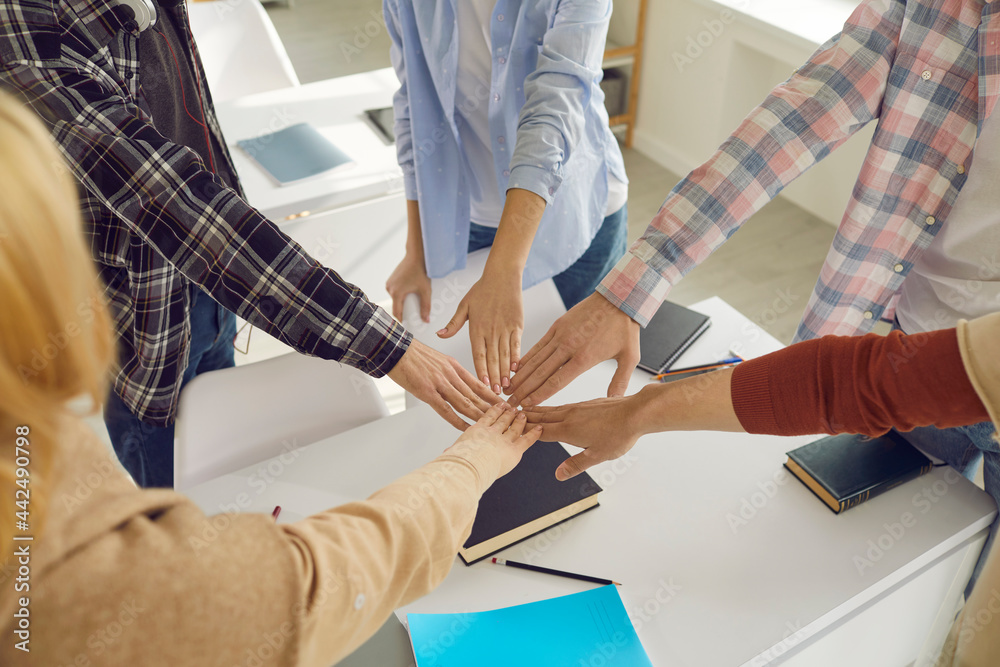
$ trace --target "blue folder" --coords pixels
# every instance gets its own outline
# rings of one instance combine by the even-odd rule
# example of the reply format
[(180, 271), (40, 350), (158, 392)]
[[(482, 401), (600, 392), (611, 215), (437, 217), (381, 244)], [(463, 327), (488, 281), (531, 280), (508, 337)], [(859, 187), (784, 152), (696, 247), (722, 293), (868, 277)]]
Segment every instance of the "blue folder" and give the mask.
[(334, 145), (312, 126), (306, 123), (299, 123), (275, 132), (250, 139), (238, 141), (238, 145), (281, 185), (285, 185), (318, 175), (352, 162), (351, 158)]
[(611, 585), (576, 594), (487, 612), (448, 614), (406, 614), (417, 667), (512, 667), (578, 667), (582, 665), (601, 665), (605, 667), (651, 667), (651, 663), (638, 638), (615, 586)]

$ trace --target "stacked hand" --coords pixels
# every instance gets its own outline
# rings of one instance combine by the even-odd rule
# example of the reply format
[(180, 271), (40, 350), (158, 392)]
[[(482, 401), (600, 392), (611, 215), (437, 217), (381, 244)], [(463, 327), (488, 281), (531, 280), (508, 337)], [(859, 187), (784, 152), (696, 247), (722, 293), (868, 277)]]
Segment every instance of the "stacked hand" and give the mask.
[(595, 293), (576, 305), (554, 323), (546, 334), (518, 363), (517, 372), (507, 391), (512, 405), (536, 406), (550, 397), (588, 369), (607, 359), (616, 359), (617, 369), (608, 388), (608, 397), (623, 396), (631, 376), (639, 360), (639, 325), (601, 295)]
[(525, 432), (526, 422), (524, 413), (515, 410), (506, 403), (500, 403), (491, 407), (476, 424), (470, 426), (448, 451), (469, 447), (493, 446), (500, 455), (500, 467), (497, 477), (501, 477), (509, 472), (516, 466), (524, 452), (541, 437), (542, 428), (538, 425)]
[(556, 471), (557, 480), (566, 480), (601, 462), (621, 457), (630, 450), (640, 436), (644, 434), (637, 419), (639, 408), (639, 394), (625, 398), (619, 397), (597, 399), (580, 403), (554, 407), (540, 406), (523, 410), (529, 422), (543, 426), (544, 437), (548, 440), (567, 442), (584, 450), (563, 462)]
[(457, 415), (455, 411), (474, 421), (479, 421), (492, 405), (502, 400), (475, 378), (453, 358), (436, 351), (414, 339), (398, 363), (388, 374), (392, 380), (419, 399), (431, 405), (439, 415), (460, 430), (465, 430), (469, 425)]
[(492, 270), (488, 264), (483, 276), (469, 291), (459, 304), (455, 314), (445, 328), (437, 332), (441, 338), (452, 338), (468, 320), (476, 377), (496, 394), (510, 386), (511, 370), (516, 369), (520, 358), (520, 341), (523, 330), (523, 312), (520, 273), (507, 273)]

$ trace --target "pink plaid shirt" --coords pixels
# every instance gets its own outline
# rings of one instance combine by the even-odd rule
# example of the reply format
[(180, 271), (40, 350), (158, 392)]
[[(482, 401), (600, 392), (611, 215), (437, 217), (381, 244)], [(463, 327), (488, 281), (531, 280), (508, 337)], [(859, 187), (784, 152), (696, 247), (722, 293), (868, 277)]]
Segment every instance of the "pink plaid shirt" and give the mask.
[(693, 171), (673, 189), (643, 235), (596, 290), (645, 327), (673, 285), (710, 254), (788, 184), (873, 119), (878, 125), (847, 209), (796, 334), (797, 340), (831, 334), (850, 335), (869, 331), (878, 319), (892, 319), (898, 291), (905, 277), (946, 219), (964, 182), (983, 120), (991, 114), (1000, 94), (1000, 0), (865, 0), (854, 12), (840, 33), (824, 45), (787, 81), (777, 86), (706, 163)]

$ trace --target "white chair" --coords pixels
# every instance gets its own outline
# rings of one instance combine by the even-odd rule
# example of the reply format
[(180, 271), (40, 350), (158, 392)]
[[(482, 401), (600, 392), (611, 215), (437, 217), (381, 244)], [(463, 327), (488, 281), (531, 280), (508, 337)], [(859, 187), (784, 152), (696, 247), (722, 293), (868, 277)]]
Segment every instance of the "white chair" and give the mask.
[(177, 489), (189, 488), (200, 483), (387, 416), (389, 412), (372, 379), (355, 369), (334, 362), (292, 353), (264, 361), (203, 374), (190, 381), (182, 391), (175, 433), (174, 484)]
[(206, 74), (213, 101), (217, 103), (256, 93), (297, 86), (299, 81), (279, 35), (259, 0), (215, 0), (206, 2), (190, 2), (188, 6), (191, 26)]

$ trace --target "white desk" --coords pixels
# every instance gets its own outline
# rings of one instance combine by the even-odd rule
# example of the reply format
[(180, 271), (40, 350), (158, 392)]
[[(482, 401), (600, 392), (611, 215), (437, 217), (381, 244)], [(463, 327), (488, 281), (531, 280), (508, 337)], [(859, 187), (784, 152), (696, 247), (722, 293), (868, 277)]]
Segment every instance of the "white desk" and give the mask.
[[(397, 163), (395, 145), (386, 145), (364, 119), (364, 110), (392, 106), (392, 95), (399, 87), (398, 81), (391, 67), (370, 72), (321, 81), (300, 86), (261, 93), (219, 103), (216, 108), (224, 134), (249, 202), (269, 218), (279, 223), (289, 216), (335, 208), (403, 190), (402, 175)], [(355, 166), (293, 185), (278, 186), (236, 143), (280, 130), (300, 122), (309, 122), (355, 161)]]
[[(943, 467), (837, 517), (801, 484), (782, 474), (784, 452), (811, 439), (698, 432), (657, 434), (642, 439), (627, 458), (595, 467), (591, 473), (604, 488), (599, 508), (505, 551), (507, 558), (622, 580), (621, 594), (654, 665), (690, 667), (756, 665), (906, 665), (917, 657), (920, 641), (946, 623), (996, 510), (990, 497)], [(344, 501), (359, 499), (439, 454), (457, 435), (427, 407), (418, 407), (299, 450), (293, 461), (271, 460), (191, 489), (189, 494), (206, 512), (219, 513), (238, 498), (245, 501), (243, 511), (269, 512), (277, 503), (283, 507), (282, 521), (292, 521)], [(490, 609), (583, 590), (581, 583), (479, 563), (469, 567), (457, 563), (440, 589), (400, 611), (445, 612)], [(736, 344), (748, 358), (776, 349), (780, 344), (717, 298), (696, 306), (713, 317), (713, 325), (678, 364), (716, 359)], [(566, 402), (602, 396), (613, 373), (613, 362), (605, 362), (586, 373), (550, 402)], [(888, 549), (860, 571), (855, 557), (865, 557), (870, 541), (888, 543)], [(898, 539), (884, 537), (906, 511), (917, 520)], [(915, 502), (921, 492), (935, 497), (925, 514)], [(629, 390), (637, 391), (649, 377), (637, 371)], [(733, 521), (743, 511), (745, 525)]]

